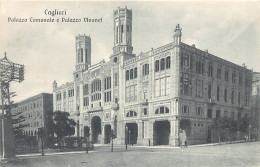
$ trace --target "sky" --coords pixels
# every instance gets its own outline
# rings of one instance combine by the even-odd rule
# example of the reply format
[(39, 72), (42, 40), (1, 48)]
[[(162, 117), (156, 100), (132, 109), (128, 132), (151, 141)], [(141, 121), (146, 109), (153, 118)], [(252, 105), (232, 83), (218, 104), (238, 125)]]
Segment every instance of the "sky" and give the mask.
[[(4, 52), (7, 52), (7, 58), (16, 63), (25, 65), (25, 80), (20, 83), (12, 82), (10, 90), (18, 95), (12, 99), (16, 102), (25, 99), (43, 92), (52, 93), (52, 84), (55, 79), (59, 85), (73, 81), (73, 73), (75, 69), (76, 56), (75, 51), (75, 35), (82, 34), (90, 35), (92, 48), (92, 65), (104, 59), (108, 61), (112, 53), (113, 41), (113, 11), (119, 7), (126, 7), (133, 10), (133, 43), (134, 53), (138, 55), (141, 52), (146, 52), (153, 48), (159, 47), (173, 41), (173, 32), (176, 25), (180, 24), (182, 31), (182, 42), (190, 45), (195, 44), (197, 48), (204, 50), (208, 49), (210, 53), (239, 65), (245, 63), (248, 68), (260, 72), (260, 14), (259, 10), (260, 6), (260, 2), (248, 2), (244, 1), (230, 2), (182, 2), (178, 1), (168, 2), (144, 2), (124, 1), (88, 2), (83, 1), (69, 2), (46, 2), (42, 1), (38, 2), (26, 1), (22, 2), (14, 1), (2, 1), (0, 4), (0, 58), (4, 58)], [(13, 22), (8, 22), (8, 17), (12, 18), (53, 18), (55, 19), (63, 17), (68, 18), (102, 18), (103, 23), (87, 23), (83, 22), (77, 23), (33, 23), (29, 21), (25, 23)], [(51, 11), (56, 9), (61, 11), (66, 9), (67, 16), (51, 16), (43, 14), (46, 9)]]

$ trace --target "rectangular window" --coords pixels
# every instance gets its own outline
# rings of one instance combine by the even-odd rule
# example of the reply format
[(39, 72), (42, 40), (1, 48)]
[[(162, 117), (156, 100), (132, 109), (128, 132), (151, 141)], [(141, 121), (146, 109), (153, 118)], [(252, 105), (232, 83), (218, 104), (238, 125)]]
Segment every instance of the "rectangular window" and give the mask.
[(234, 90), (232, 90), (231, 95), (231, 103), (234, 104)]
[(201, 80), (196, 80), (196, 97), (201, 97), (202, 99), (203, 95), (203, 81)]
[(232, 83), (235, 84), (236, 80), (236, 74), (234, 73), (232, 73)]
[(219, 67), (217, 70), (217, 79), (221, 79), (221, 69)]
[(210, 99), (212, 95), (212, 89), (211, 85), (212, 84), (208, 85), (208, 98)]
[(118, 86), (118, 73), (115, 73), (114, 76), (114, 80), (115, 86)]
[(227, 83), (229, 79), (229, 75), (228, 71), (225, 71), (225, 80)]
[(224, 92), (224, 100), (227, 104), (227, 89), (225, 89)]
[(242, 85), (242, 76), (240, 74), (239, 79), (239, 85)]
[(192, 95), (192, 91), (191, 86), (192, 88), (191, 81), (191, 76), (187, 74), (183, 73), (182, 72), (180, 79), (180, 86), (181, 94), (186, 95), (192, 96), (190, 95)]
[(238, 96), (238, 104), (241, 104), (241, 98), (240, 100), (241, 96), (241, 93), (239, 91)]
[(208, 77), (212, 77), (213, 75), (213, 67), (214, 66), (210, 65), (208, 67)]
[(217, 87), (217, 101), (219, 101), (220, 97), (220, 87)]
[(210, 109), (208, 109), (207, 116), (207, 118), (212, 118), (212, 110)]

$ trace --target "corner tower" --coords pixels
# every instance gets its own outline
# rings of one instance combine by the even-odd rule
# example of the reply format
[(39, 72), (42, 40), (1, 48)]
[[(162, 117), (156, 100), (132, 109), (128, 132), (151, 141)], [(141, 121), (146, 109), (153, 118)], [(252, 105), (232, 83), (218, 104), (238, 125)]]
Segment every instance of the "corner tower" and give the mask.
[(116, 10), (114, 10), (114, 41), (113, 54), (116, 54), (122, 52), (130, 54), (132, 54), (133, 49), (132, 44), (132, 10), (127, 9), (127, 7), (123, 8), (118, 7), (118, 9)]
[(82, 70), (86, 70), (89, 68), (87, 67), (91, 65), (91, 39), (88, 35), (87, 37), (84, 33), (84, 35), (79, 35), (75, 37), (76, 47), (76, 71)]

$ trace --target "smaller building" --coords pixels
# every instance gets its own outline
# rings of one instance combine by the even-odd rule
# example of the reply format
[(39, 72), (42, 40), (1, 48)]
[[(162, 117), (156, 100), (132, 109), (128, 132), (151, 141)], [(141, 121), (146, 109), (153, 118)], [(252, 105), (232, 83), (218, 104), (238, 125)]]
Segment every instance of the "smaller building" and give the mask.
[[(37, 136), (39, 127), (40, 128), (44, 128), (46, 133), (48, 133), (44, 135), (52, 135), (50, 129), (51, 127), (48, 126), (50, 121), (52, 120), (53, 108), (53, 95), (48, 93), (42, 93), (26, 99), (17, 103), (16, 102), (16, 107), (11, 109), (12, 116), (13, 115), (17, 115), (13, 118), (23, 116), (25, 120), (18, 124), (14, 125), (15, 126), (19, 126), (20, 124), (24, 125), (28, 125), (27, 126), (23, 128), (23, 131), (24, 135), (31, 136)], [(21, 112), (21, 114), (17, 113)]]

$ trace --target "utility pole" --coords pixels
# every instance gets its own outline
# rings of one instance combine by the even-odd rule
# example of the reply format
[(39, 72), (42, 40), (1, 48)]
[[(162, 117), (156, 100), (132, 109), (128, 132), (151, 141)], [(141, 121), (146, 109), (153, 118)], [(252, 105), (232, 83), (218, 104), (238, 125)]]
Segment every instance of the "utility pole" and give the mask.
[(113, 144), (114, 132), (112, 128), (111, 133), (111, 141), (112, 139), (111, 144), (112, 142), (111, 148), (111, 152), (113, 152)]
[[(9, 86), (10, 82), (15, 81), (21, 83), (24, 79), (24, 65), (21, 65), (13, 62), (7, 59), (6, 55), (6, 51), (5, 54), (4, 58), (0, 59), (0, 69), (1, 95), (1, 101), (2, 117), (1, 115), (2, 123), (2, 135), (1, 133), (2, 141), (2, 159), (14, 157), (15, 156), (14, 145), (14, 140), (11, 117), (10, 98)], [(6, 139), (6, 132), (9, 133), (13, 133), (8, 135), (8, 142)], [(12, 136), (12, 138), (9, 137)]]

